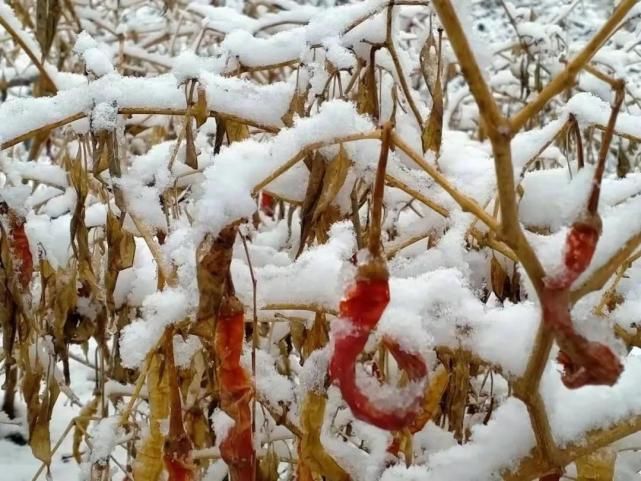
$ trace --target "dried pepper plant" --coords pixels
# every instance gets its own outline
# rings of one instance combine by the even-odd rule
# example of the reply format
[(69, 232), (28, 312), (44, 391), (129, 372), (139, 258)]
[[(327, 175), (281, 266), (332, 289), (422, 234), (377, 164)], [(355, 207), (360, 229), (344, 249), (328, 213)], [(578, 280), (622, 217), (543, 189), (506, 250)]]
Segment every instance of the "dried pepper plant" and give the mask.
[(641, 197), (640, 3), (622, 0), (612, 9), (597, 0), (540, 3), (395, 0), (299, 3), (279, 0), (230, 2), (107, 0), (12, 0), (0, 5), (0, 293), (1, 365), (0, 460), (19, 459), (7, 467), (11, 479), (81, 479), (91, 481), (300, 481), (561, 480), (604, 481), (641, 479), (640, 315)]

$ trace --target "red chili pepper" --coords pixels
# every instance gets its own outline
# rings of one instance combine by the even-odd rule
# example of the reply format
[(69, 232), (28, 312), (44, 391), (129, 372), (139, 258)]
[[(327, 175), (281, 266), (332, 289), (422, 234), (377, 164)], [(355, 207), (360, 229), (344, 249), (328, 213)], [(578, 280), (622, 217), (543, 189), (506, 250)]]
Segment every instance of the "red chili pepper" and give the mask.
[(24, 227), (24, 222), (19, 220), (16, 216), (12, 216), (12, 228), (10, 233), (11, 239), (11, 245), (15, 258), (19, 260), (16, 267), (19, 274), (19, 279), (20, 283), (23, 288), (27, 287), (32, 278), (33, 270), (33, 261), (28, 241)]
[[(390, 299), (388, 273), (385, 259), (381, 252), (381, 230), (386, 166), (391, 145), (392, 123), (387, 123), (382, 127), (381, 138), (381, 149), (372, 197), (371, 221), (368, 241), (369, 261), (359, 267), (355, 282), (339, 305), (340, 317), (348, 323), (348, 327), (332, 333), (334, 348), (329, 367), (329, 375), (332, 381), (337, 383), (345, 400), (355, 417), (383, 429), (397, 431), (409, 425), (415, 419), (421, 408), (424, 392), (412, 399), (403, 407), (384, 407), (372, 400), (356, 385), (356, 360), (367, 342), (369, 335), (376, 326)], [(399, 367), (406, 370), (411, 380), (417, 380), (426, 376), (428, 369), (420, 356), (402, 351), (397, 343), (387, 340), (387, 344)]]
[(7, 237), (9, 247), (13, 261), (13, 267), (17, 274), (18, 280), (22, 288), (26, 288), (30, 282), (33, 274), (33, 261), (29, 245), (24, 226), (25, 220), (12, 210), (3, 201), (0, 205), (0, 212), (3, 222), (2, 230)]
[(546, 287), (554, 289), (568, 289), (576, 279), (587, 269), (594, 255), (601, 231), (601, 221), (598, 215), (584, 214), (583, 218), (573, 224), (566, 238), (563, 270), (558, 276), (550, 279), (546, 279)]
[[(334, 337), (334, 349), (329, 368), (330, 378), (339, 385), (344, 399), (349, 406), (355, 417), (383, 429), (390, 430), (399, 430), (411, 423), (420, 409), (423, 393), (411, 401), (405, 409), (379, 406), (358, 388), (356, 381), (356, 359), (363, 349), (371, 332), (376, 326), (390, 299), (386, 268), (377, 275), (370, 275), (377, 270), (371, 268), (371, 263), (361, 274), (340, 304), (340, 317), (349, 322), (349, 329), (339, 331)], [(407, 370), (410, 379), (416, 380), (426, 376), (427, 368), (424, 362), (419, 356), (402, 351), (398, 345), (388, 341), (388, 345), (399, 366)]]
[(266, 192), (262, 192), (260, 205), (261, 209), (266, 215), (270, 216), (274, 216), (275, 206), (275, 201), (274, 197)]
[(217, 372), (220, 385), (221, 408), (236, 422), (220, 445), (221, 457), (228, 466), (231, 481), (250, 481), (254, 478), (256, 462), (253, 444), (251, 400), (253, 396), (253, 388), (249, 375), (240, 363), (245, 331), (245, 324), (243, 307), (235, 296), (228, 296), (222, 301), (216, 325), (215, 350), (217, 357)]
[(557, 360), (565, 368), (562, 377), (562, 381), (567, 388), (574, 389), (589, 385), (613, 385), (618, 379), (622, 371), (623, 367), (618, 358), (609, 347), (603, 344), (589, 340), (577, 333), (574, 329), (569, 309), (569, 289), (553, 289), (545, 288), (541, 295), (541, 300), (543, 311), (543, 320), (553, 332), (560, 350)]
[(188, 459), (177, 455), (175, 451), (173, 452), (172, 448), (165, 447), (165, 451), (163, 458), (168, 474), (168, 481), (192, 481), (194, 478), (194, 471), (195, 467), (192, 463), (190, 458)]

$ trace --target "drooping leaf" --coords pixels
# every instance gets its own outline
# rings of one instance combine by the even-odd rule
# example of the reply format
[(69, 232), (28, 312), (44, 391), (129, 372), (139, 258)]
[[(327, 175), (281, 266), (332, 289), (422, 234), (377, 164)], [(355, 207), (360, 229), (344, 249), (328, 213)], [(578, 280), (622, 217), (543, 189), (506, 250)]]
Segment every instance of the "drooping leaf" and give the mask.
[(151, 359), (146, 383), (149, 393), (149, 431), (147, 435), (142, 441), (133, 466), (133, 478), (137, 481), (157, 481), (163, 470), (162, 458), (164, 441), (163, 425), (169, 414), (169, 391), (167, 370), (163, 368), (163, 361), (156, 352)]
[(375, 59), (376, 47), (372, 47), (370, 51), (370, 59), (362, 75), (359, 79), (357, 97), (356, 101), (357, 111), (361, 114), (370, 115), (377, 123), (380, 115), (379, 109), (378, 94), (378, 88), (376, 80), (376, 68)]
[(320, 439), (320, 433), (324, 420), (326, 404), (326, 399), (324, 394), (311, 391), (306, 394), (301, 410), (300, 419), (302, 433), (300, 453), (302, 461), (313, 471), (319, 473), (327, 479), (334, 481), (349, 481), (350, 477), (345, 471), (326, 451)]
[(96, 414), (99, 403), (99, 396), (94, 396), (90, 401), (83, 406), (75, 422), (73, 437), (72, 453), (74, 458), (79, 465), (82, 461), (82, 455), (80, 449), (80, 447), (87, 431), (91, 418)]
[(295, 116), (302, 117), (305, 115), (305, 101), (307, 97), (308, 92), (296, 90), (291, 100), (287, 111), (281, 119), (286, 127), (290, 127), (293, 125), (293, 121)]
[(338, 154), (327, 164), (324, 172), (321, 191), (315, 206), (311, 222), (315, 222), (320, 216), (330, 205), (335, 200), (336, 196), (345, 183), (351, 162), (342, 144), (341, 143)]
[(580, 457), (575, 461), (577, 472), (577, 481), (613, 481), (615, 469), (615, 465), (617, 454), (614, 449), (607, 447), (593, 452), (593, 453)]
[(257, 477), (259, 481), (279, 481), (279, 474), (278, 469), (280, 461), (277, 454), (274, 449), (272, 444), (265, 455), (260, 459), (258, 467), (258, 475)]
[(106, 232), (108, 249), (107, 262), (108, 267), (105, 273), (105, 285), (107, 302), (112, 311), (114, 308), (113, 295), (119, 272), (132, 266), (135, 254), (135, 240), (132, 234), (124, 230), (121, 220), (108, 210), (106, 222)]
[(43, 59), (47, 57), (53, 42), (57, 29), (57, 25), (61, 15), (61, 10), (59, 0), (37, 0), (36, 5), (36, 37), (41, 47)]
[(326, 165), (324, 160), (320, 153), (314, 152), (305, 158), (305, 162), (310, 172), (306, 191), (301, 210), (301, 233), (299, 247), (296, 258), (302, 253), (313, 227), (313, 217), (317, 203), (322, 191), (324, 174)]
[(187, 117), (185, 127), (185, 145), (186, 149), (185, 154), (185, 164), (193, 169), (198, 169), (198, 164), (197, 153), (194, 138), (193, 128), (192, 123), (190, 118)]
[(225, 292), (225, 285), (228, 275), (238, 228), (235, 223), (224, 228), (215, 239), (206, 238), (198, 248), (197, 267), (197, 276), (199, 295), (199, 302), (196, 323), (192, 328), (192, 332), (212, 344), (217, 314)]
[(225, 124), (225, 128), (229, 142), (231, 143), (241, 141), (247, 139), (249, 136), (249, 130), (247, 125), (238, 121), (234, 120), (226, 119)]
[(492, 257), (490, 267), (490, 273), (492, 289), (497, 298), (501, 301), (503, 301), (510, 296), (510, 289), (511, 285), (510, 278), (500, 262), (493, 255)]
[(439, 155), (442, 141), (443, 125), (443, 93), (440, 75), (437, 74), (435, 85), (432, 89), (432, 108), (427, 123), (426, 123), (421, 136), (423, 152), (431, 151), (437, 156)]

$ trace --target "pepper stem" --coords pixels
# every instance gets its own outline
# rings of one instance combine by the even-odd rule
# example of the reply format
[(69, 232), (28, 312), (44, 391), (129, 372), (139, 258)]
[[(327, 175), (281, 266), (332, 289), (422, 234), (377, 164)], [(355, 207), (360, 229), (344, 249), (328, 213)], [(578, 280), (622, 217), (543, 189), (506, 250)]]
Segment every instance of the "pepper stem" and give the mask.
[(381, 138), (382, 142), (376, 177), (372, 197), (371, 217), (368, 249), (373, 258), (381, 257), (381, 236), (382, 214), (384, 192), (385, 176), (386, 169), (391, 141), (392, 126), (392, 122), (388, 122), (383, 125)]
[(608, 123), (602, 141), (599, 156), (592, 184), (592, 191), (588, 203), (587, 212), (592, 215), (597, 214), (601, 183), (610, 146), (615, 130), (616, 121), (625, 97), (625, 84), (623, 80), (617, 80), (615, 88), (615, 98)]

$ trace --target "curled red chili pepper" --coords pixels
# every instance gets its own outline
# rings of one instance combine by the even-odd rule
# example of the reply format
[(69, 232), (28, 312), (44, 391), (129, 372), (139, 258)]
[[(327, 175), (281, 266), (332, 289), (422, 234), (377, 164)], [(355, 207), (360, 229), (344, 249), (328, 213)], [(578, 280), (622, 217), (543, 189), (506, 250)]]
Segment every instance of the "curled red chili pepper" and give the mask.
[[(390, 144), (391, 124), (386, 124), (382, 130), (382, 144), (376, 180), (372, 198), (372, 209), (369, 248), (370, 260), (359, 267), (355, 282), (339, 305), (340, 317), (347, 323), (346, 327), (332, 331), (333, 351), (329, 366), (329, 375), (332, 381), (338, 384), (344, 399), (352, 411), (355, 417), (383, 429), (397, 431), (410, 424), (419, 412), (424, 395), (422, 391), (412, 399), (404, 400), (404, 406), (392, 406), (387, 403), (383, 406), (379, 401), (370, 399), (358, 386), (356, 380), (356, 364), (357, 358), (364, 348), (370, 334), (377, 324), (390, 300), (388, 274), (385, 258), (381, 255), (380, 242), (380, 232), (385, 172)], [(395, 358), (399, 367), (406, 370), (410, 379), (414, 381), (427, 377), (427, 366), (420, 356), (402, 351), (396, 342), (387, 341), (390, 352)]]
[(544, 289), (541, 298), (543, 309), (543, 320), (553, 331), (560, 350), (557, 360), (565, 367), (561, 378), (566, 387), (573, 389), (589, 385), (613, 385), (618, 379), (622, 371), (623, 367), (618, 358), (609, 347), (603, 344), (589, 340), (575, 332), (569, 309), (569, 293), (568, 289), (560, 290)]
[(239, 300), (233, 295), (228, 295), (222, 300), (216, 325), (215, 348), (217, 359), (217, 373), (220, 385), (220, 398), (221, 408), (234, 420), (234, 424), (220, 445), (221, 457), (228, 466), (231, 481), (249, 481), (254, 479), (256, 464), (253, 442), (251, 400), (253, 396), (253, 388), (249, 375), (240, 362), (245, 330), (244, 310)]
[[(399, 430), (411, 423), (419, 411), (423, 395), (422, 394), (411, 400), (404, 409), (380, 406), (361, 391), (356, 382), (356, 361), (389, 301), (389, 287), (385, 272), (385, 277), (377, 278), (359, 278), (340, 304), (340, 316), (349, 322), (349, 329), (342, 330), (334, 335), (334, 352), (329, 364), (329, 374), (331, 379), (338, 384), (344, 399), (356, 417), (380, 428), (390, 430)], [(424, 362), (419, 356), (401, 351), (399, 347), (391, 351), (400, 367), (409, 367), (408, 374), (411, 380), (417, 380), (427, 375), (427, 368)]]
[(574, 223), (566, 239), (563, 268), (560, 274), (555, 277), (546, 279), (541, 298), (543, 313), (543, 321), (552, 329), (560, 350), (557, 360), (563, 367), (562, 381), (566, 387), (574, 389), (589, 385), (613, 385), (618, 379), (623, 368), (616, 354), (606, 345), (589, 340), (575, 332), (571, 318), (569, 294), (572, 284), (588, 267), (593, 257), (601, 231), (601, 221), (598, 213), (586, 211), (580, 219)]
[(588, 385), (613, 385), (618, 379), (623, 369), (621, 362), (613, 351), (604, 344), (592, 341), (575, 332), (570, 313), (570, 289), (572, 284), (588, 267), (593, 258), (601, 231), (602, 226), (598, 211), (601, 183), (617, 117), (624, 99), (625, 85), (622, 80), (615, 84), (616, 97), (601, 146), (599, 157), (592, 182), (592, 189), (584, 213), (573, 225), (566, 239), (564, 258), (562, 270), (559, 274), (551, 278), (546, 278), (540, 296), (543, 312), (543, 321), (552, 331), (560, 349), (557, 360), (565, 368), (561, 378), (566, 387), (573, 389)]

